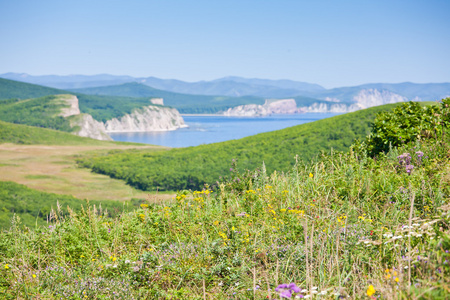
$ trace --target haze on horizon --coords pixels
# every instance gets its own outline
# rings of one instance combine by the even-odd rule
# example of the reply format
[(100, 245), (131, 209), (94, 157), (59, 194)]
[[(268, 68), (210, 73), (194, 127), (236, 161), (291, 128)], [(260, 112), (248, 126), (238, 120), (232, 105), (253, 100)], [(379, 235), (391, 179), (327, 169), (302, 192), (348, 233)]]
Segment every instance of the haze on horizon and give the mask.
[(447, 15), (450, 10), (450, 1), (440, 0), (422, 1), (418, 0), (338, 1), (329, 0), (309, 1), (260, 1), (256, 0), (242, 1), (194, 1), (113, 1), (101, 0), (97, 1), (17, 0), (13, 1), (0, 1), (0, 74), (9, 72), (26, 73), (33, 75), (106, 74), (177, 79), (187, 81), (211, 80), (228, 76), (238, 76), (250, 78), (285, 79), (316, 83), (328, 88), (378, 82), (396, 83), (409, 81), (417, 83), (450, 82), (450, 59), (448, 53), (450, 46), (450, 21)]

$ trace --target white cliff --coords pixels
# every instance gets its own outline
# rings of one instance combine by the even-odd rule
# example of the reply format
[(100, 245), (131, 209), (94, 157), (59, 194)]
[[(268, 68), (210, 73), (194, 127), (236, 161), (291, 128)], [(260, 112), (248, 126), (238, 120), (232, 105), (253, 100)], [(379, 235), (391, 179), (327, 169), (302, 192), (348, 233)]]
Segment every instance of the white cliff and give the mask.
[(138, 109), (136, 109), (130, 114), (128, 114), (120, 118), (116, 118), (106, 121), (105, 126), (106, 132), (138, 132), (161, 131), (166, 131), (175, 130), (179, 128), (188, 127), (185, 124), (183, 119), (177, 110), (173, 108), (153, 106), (149, 106)]
[[(139, 109), (135, 109), (131, 114), (127, 114), (120, 118), (116, 118), (109, 120), (105, 123), (97, 121), (90, 115), (80, 113), (78, 99), (75, 95), (59, 95), (58, 102), (64, 105), (59, 115), (67, 118), (70, 122), (72, 128), (74, 129), (73, 134), (100, 140), (114, 140), (109, 136), (108, 132), (135, 132), (164, 131), (175, 130), (186, 126), (183, 119), (177, 110), (172, 108), (151, 105)], [(155, 98), (150, 101), (158, 105), (164, 105), (162, 98)]]
[(363, 89), (353, 98), (356, 103), (362, 108), (366, 108), (381, 105), (408, 101), (407, 98), (389, 91), (384, 90), (380, 91), (376, 89)]
[(305, 107), (301, 107), (300, 109), (302, 112), (315, 113), (323, 113), (327, 112), (336, 113), (343, 113), (352, 112), (362, 109), (356, 104), (350, 104), (350, 105), (342, 103), (338, 104), (325, 103), (321, 102), (321, 103), (316, 102), (309, 106)]
[(66, 117), (80, 114), (78, 99), (76, 96), (72, 95), (59, 95), (59, 100), (62, 100), (67, 107), (62, 108), (60, 113), (59, 116)]
[(113, 140), (106, 132), (103, 122), (96, 121), (91, 115), (87, 114), (79, 114), (77, 115), (73, 115), (69, 117), (71, 125), (75, 129), (73, 133), (79, 136), (92, 138), (99, 140), (106, 140), (111, 141)]
[(294, 99), (282, 99), (280, 100), (266, 100), (264, 105), (260, 105), (254, 104), (243, 105), (231, 108), (221, 113), (226, 116), (264, 116), (272, 114), (289, 114), (298, 113), (299, 110)]
[(353, 103), (335, 103), (340, 101), (335, 98), (330, 99), (330, 98), (325, 99), (328, 103), (320, 102), (322, 103), (313, 103), (312, 105), (304, 107), (300, 107), (300, 110), (304, 112), (323, 112), (344, 113), (351, 112), (375, 106), (394, 103), (401, 102), (405, 102), (409, 100), (407, 98), (389, 91), (384, 90), (380, 91), (376, 89), (362, 89), (358, 94), (353, 97)]

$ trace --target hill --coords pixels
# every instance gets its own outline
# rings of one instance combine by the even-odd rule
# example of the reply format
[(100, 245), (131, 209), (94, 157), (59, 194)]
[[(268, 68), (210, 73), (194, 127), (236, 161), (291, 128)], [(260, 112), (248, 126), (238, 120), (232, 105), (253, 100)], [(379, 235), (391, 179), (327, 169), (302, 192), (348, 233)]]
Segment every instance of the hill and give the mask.
[(129, 83), (117, 86), (95, 88), (81, 89), (69, 91), (50, 88), (27, 83), (14, 81), (0, 78), (0, 99), (25, 99), (62, 94), (71, 94), (77, 96), (79, 100), (80, 112), (89, 114), (98, 121), (104, 122), (107, 120), (120, 117), (140, 107), (151, 105), (149, 98), (164, 98), (165, 104), (178, 109), (182, 113), (213, 113), (236, 106), (251, 103), (264, 104), (263, 98), (249, 96), (243, 97), (205, 96), (180, 94), (159, 90), (137, 83)]
[(231, 174), (230, 166), (233, 159), (237, 160), (237, 164), (240, 171), (248, 169), (253, 170), (259, 168), (264, 162), (268, 172), (289, 170), (296, 162), (296, 155), (301, 160), (308, 161), (314, 157), (322, 150), (327, 151), (332, 148), (341, 151), (346, 151), (356, 138), (364, 138), (370, 131), (370, 126), (378, 112), (390, 110), (397, 104), (392, 104), (368, 109), (296, 126), (282, 130), (264, 133), (238, 140), (233, 140), (225, 142), (171, 150), (159, 153), (149, 153), (145, 151), (123, 152), (112, 153), (106, 156), (93, 156), (82, 160), (82, 165), (90, 168), (95, 172), (108, 175), (114, 178), (122, 179), (132, 186), (145, 190), (173, 190), (201, 188), (205, 183), (213, 184), (221, 177)]
[(70, 125), (70, 121), (62, 116), (63, 109), (69, 107), (65, 100), (68, 95), (54, 95), (24, 100), (13, 99), (9, 100), (0, 100), (0, 120), (7, 122), (19, 124), (24, 124), (32, 126), (47, 128), (69, 132), (73, 130)]
[[(14, 100), (11, 99), (21, 100), (39, 97), (65, 94), (69, 94), (77, 96), (81, 113), (89, 113), (95, 120), (104, 122), (107, 120), (120, 117), (128, 113), (131, 113), (134, 109), (143, 107), (151, 104), (148, 98), (125, 97), (115, 96), (103, 96), (89, 95), (45, 87), (27, 83), (14, 81), (0, 78), (0, 100), (9, 100), (2, 103), (13, 105)], [(46, 102), (40, 102), (40, 100), (34, 100), (30, 102), (20, 102), (21, 105), (26, 103), (36, 105), (35, 110), (43, 110)], [(23, 111), (24, 114), (30, 114), (30, 112)], [(58, 109), (55, 107), (50, 110)]]
[(83, 137), (81, 137), (68, 133), (56, 130), (35, 127), (31, 126), (15, 124), (0, 121), (0, 143), (30, 144), (57, 145), (106, 145), (114, 142), (101, 141)]
[(20, 82), (6, 79), (0, 78), (0, 99), (9, 99), (13, 98), (20, 99), (24, 99), (41, 97), (51, 95), (61, 94), (65, 94), (65, 92), (61, 90), (38, 85)]
[(175, 93), (156, 89), (143, 84), (133, 82), (114, 86), (110, 86), (71, 90), (74, 92), (92, 95), (115, 96), (128, 97), (163, 98), (166, 105), (176, 108), (182, 113), (215, 113), (235, 106), (247, 104), (263, 104), (265, 99), (253, 96), (241, 97), (216, 96), (202, 95), (192, 95)]
[(101, 201), (86, 201), (67, 195), (63, 195), (43, 192), (28, 188), (23, 185), (7, 181), (0, 181), (0, 206), (2, 209), (0, 212), (0, 230), (9, 228), (12, 219), (14, 215), (19, 217), (22, 224), (31, 227), (46, 225), (48, 216), (51, 215), (51, 210), (58, 210), (57, 206), (59, 203), (61, 213), (66, 215), (68, 214), (67, 207), (69, 206), (77, 212), (81, 210), (81, 206), (84, 205), (101, 205), (102, 209), (106, 209), (110, 212), (110, 216), (116, 216), (118, 211), (122, 212), (124, 207), (124, 202), (107, 200)]

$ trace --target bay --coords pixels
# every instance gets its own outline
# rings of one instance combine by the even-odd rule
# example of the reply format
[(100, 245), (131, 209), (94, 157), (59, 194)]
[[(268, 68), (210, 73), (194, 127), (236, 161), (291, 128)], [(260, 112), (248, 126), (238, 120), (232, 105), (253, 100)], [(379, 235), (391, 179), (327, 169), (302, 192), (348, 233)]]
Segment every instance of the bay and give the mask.
[(186, 147), (219, 142), (242, 138), (260, 133), (282, 129), (338, 115), (340, 113), (301, 113), (303, 114), (281, 115), (274, 115), (262, 117), (235, 117), (212, 115), (183, 115), (184, 122), (190, 127), (178, 129), (174, 131), (154, 132), (141, 132), (111, 133), (110, 136), (116, 141), (121, 141), (141, 143), (165, 146), (170, 147)]

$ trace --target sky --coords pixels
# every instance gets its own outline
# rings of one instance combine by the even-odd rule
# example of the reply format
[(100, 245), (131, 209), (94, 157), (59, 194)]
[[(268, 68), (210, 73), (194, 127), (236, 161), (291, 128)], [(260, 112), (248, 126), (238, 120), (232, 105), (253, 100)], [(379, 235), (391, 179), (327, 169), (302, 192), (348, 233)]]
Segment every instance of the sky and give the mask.
[(0, 74), (9, 72), (26, 73), (33, 75), (106, 74), (146, 77), (150, 76), (188, 81), (211, 80), (227, 76), (239, 76), (249, 78), (288, 79), (319, 84), (327, 88), (382, 82), (395, 83), (408, 81), (417, 83), (450, 82), (450, 1), (446, 0), (272, 0), (183, 0), (127, 0), (123, 1), (107, 0), (0, 0)]

